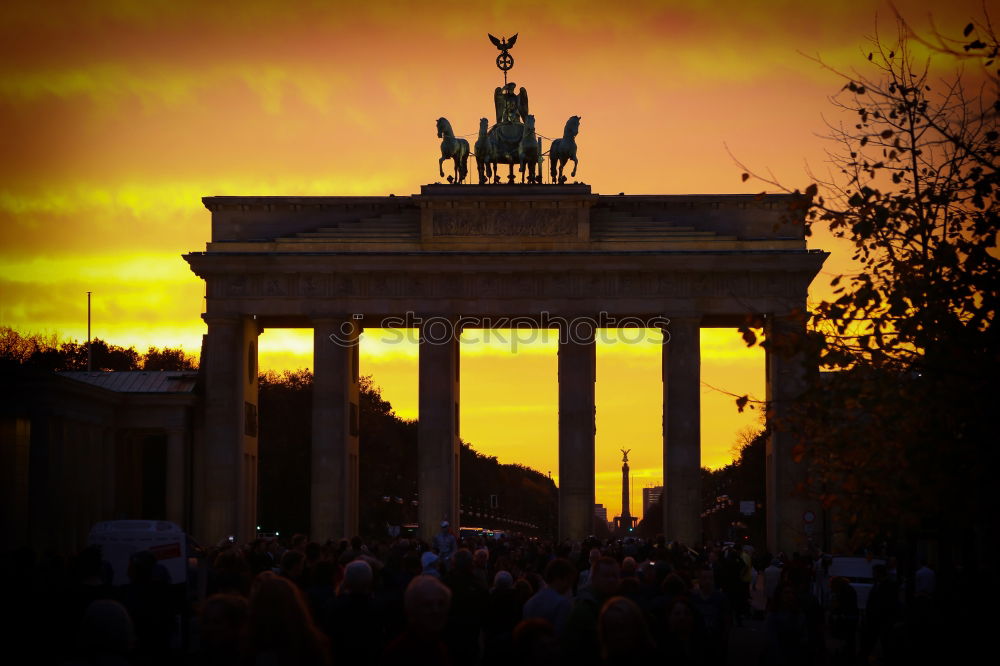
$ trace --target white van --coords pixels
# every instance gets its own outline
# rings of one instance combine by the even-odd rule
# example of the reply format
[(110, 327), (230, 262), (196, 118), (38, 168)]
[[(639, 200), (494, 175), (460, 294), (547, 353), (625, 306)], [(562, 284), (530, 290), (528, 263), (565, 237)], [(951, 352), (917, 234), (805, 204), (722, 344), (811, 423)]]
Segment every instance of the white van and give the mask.
[(128, 568), (131, 556), (136, 552), (149, 551), (153, 554), (159, 564), (165, 567), (169, 574), (171, 584), (185, 583), (187, 579), (188, 559), (187, 535), (178, 525), (166, 521), (119, 520), (96, 523), (92, 528), (88, 538), (88, 544), (100, 546), (102, 559), (111, 565), (113, 574), (112, 585), (117, 586), (129, 583)]
[(833, 556), (827, 573), (828, 580), (837, 577), (845, 577), (856, 592), (858, 608), (863, 611), (866, 607), (869, 594), (874, 584), (873, 566), (878, 565), (884, 565), (886, 560), (878, 559), (870, 559), (863, 557), (849, 557)]

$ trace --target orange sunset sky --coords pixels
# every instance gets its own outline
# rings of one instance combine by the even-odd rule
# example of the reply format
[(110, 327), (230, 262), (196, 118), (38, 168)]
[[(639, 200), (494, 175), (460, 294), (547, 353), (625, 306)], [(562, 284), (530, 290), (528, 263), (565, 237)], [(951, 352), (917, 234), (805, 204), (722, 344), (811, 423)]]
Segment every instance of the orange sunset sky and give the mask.
[[(204, 284), (189, 271), (180, 254), (205, 248), (211, 219), (199, 200), (205, 195), (406, 195), (437, 179), (436, 117), (449, 117), (458, 135), (476, 131), (480, 117), (493, 115), (492, 92), (503, 80), (486, 34), (518, 35), (510, 79), (527, 88), (540, 134), (558, 137), (568, 116), (581, 114), (579, 179), (599, 193), (736, 193), (761, 191), (760, 182), (744, 182), (726, 147), (746, 164), (796, 188), (808, 184), (807, 168), (826, 175), (824, 121), (839, 120), (828, 99), (844, 81), (804, 55), (819, 55), (836, 69), (865, 68), (869, 35), (895, 35), (892, 11), (886, 2), (699, 1), (605, 3), (571, 2), (194, 2), (186, 0), (15, 2), (0, 10), (0, 325), (82, 339), (86, 336), (86, 291), (93, 291), (94, 336), (122, 345), (201, 347)], [(461, 436), (481, 452), (557, 473), (556, 347), (551, 341), (520, 345), (471, 343), (462, 348)], [(612, 516), (620, 510), (620, 448), (632, 448), (633, 512), (638, 513), (642, 487), (661, 482), (661, 396), (659, 344), (650, 338), (638, 345), (609, 341), (598, 346), (597, 495)], [(738, 431), (758, 423), (759, 411), (738, 414), (730, 393), (764, 396), (763, 353), (746, 349), (734, 329), (702, 332), (702, 462), (712, 468), (728, 463)], [(401, 417), (417, 417), (416, 345), (378, 343), (369, 332), (362, 345), (362, 372), (371, 375)], [(934, 24), (953, 36), (982, 11), (979, 1), (899, 1), (895, 5), (918, 30)], [(278, 370), (311, 366), (311, 335), (309, 331), (269, 330), (260, 337), (261, 368)], [(849, 269), (849, 254), (821, 232), (809, 244), (833, 251), (810, 296), (821, 298), (831, 277)]]

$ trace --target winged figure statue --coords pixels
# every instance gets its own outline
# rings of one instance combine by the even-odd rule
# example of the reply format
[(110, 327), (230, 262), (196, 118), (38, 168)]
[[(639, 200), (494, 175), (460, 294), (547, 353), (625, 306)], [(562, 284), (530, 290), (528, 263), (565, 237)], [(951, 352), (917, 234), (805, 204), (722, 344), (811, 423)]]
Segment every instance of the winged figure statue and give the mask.
[(529, 113), (528, 96), (525, 88), (521, 87), (519, 93), (515, 94), (514, 90), (516, 85), (513, 81), (504, 86), (496, 88), (494, 95), (497, 124), (515, 123), (522, 122), (526, 119)]

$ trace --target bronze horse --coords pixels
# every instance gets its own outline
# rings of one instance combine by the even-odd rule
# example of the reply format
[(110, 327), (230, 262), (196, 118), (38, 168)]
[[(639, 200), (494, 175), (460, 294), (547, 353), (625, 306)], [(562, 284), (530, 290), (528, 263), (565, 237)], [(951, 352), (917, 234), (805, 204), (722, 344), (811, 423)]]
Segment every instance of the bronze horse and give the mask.
[(575, 138), (578, 133), (581, 116), (572, 116), (567, 120), (564, 130), (563, 137), (552, 142), (549, 154), (551, 179), (553, 183), (561, 184), (566, 182), (566, 177), (562, 174), (567, 161), (572, 160), (574, 164), (570, 177), (575, 177), (578, 164)]
[(470, 151), (469, 143), (465, 138), (455, 138), (450, 122), (446, 118), (442, 117), (437, 120), (437, 136), (443, 139), (441, 143), (441, 157), (439, 161), (439, 175), (444, 178), (443, 163), (447, 159), (453, 159), (455, 176), (448, 176), (448, 182), (461, 183), (467, 178), (467, 163)]
[[(523, 127), (523, 134), (518, 148), (519, 166), (522, 183), (541, 183), (542, 179), (539, 167), (541, 152), (540, 142), (535, 133), (535, 117), (527, 114)], [(525, 168), (527, 164), (528, 172), (527, 182), (525, 180)]]
[(475, 154), (479, 184), (484, 184), (489, 182), (492, 177), (493, 165), (492, 154), (493, 152), (492, 145), (487, 135), (488, 129), (488, 118), (481, 118), (478, 138), (475, 144)]

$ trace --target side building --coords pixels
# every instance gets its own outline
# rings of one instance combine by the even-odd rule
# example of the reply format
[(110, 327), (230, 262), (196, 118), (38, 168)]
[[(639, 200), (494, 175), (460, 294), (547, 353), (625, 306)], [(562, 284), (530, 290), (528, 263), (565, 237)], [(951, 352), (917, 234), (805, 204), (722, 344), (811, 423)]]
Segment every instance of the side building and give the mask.
[(199, 375), (195, 372), (153, 371), (106, 372), (54, 372), (16, 367), (0, 379), (0, 525), (0, 550), (5, 551), (29, 544), (38, 552), (73, 553), (85, 545), (90, 528), (99, 521), (114, 519), (166, 519), (189, 531), (192, 517), (191, 474), (201, 429)]

